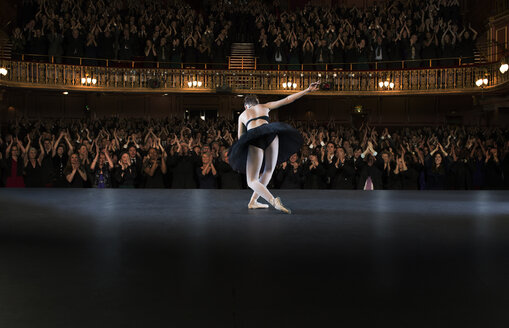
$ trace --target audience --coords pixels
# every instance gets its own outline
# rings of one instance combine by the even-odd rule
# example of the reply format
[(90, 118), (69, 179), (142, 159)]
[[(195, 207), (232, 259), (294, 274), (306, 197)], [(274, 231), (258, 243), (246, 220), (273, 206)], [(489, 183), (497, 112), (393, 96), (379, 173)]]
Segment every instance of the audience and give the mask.
[[(123, 119), (114, 117), (97, 120), (43, 120), (31, 121), (25, 118), (10, 122), (0, 137), (0, 170), (2, 187), (171, 188), (211, 188), (234, 189), (246, 188), (245, 177), (231, 169), (226, 153), (234, 141), (231, 131), (238, 131), (234, 122), (223, 118), (214, 121), (166, 119), (159, 120)], [(289, 122), (301, 131), (305, 142), (300, 152), (291, 156), (288, 161), (278, 166), (270, 183), (272, 187), (284, 189), (354, 189), (367, 190), (390, 189), (419, 190), (468, 189), (509, 189), (509, 131), (497, 128), (447, 126), (403, 128), (374, 127), (364, 124), (359, 128), (339, 126), (332, 121), (321, 125), (316, 122)], [(37, 139), (38, 147), (33, 146)]]
[(66, 55), (65, 63), (79, 64), (79, 60), (68, 57), (85, 57), (83, 65), (105, 65), (105, 61), (95, 59), (147, 61), (144, 67), (154, 67), (156, 61), (163, 67), (179, 67), (183, 63), (191, 67), (197, 67), (195, 63), (225, 64), (233, 41), (254, 43), (260, 69), (274, 68), (276, 63), (290, 69), (300, 69), (302, 64), (307, 69), (324, 69), (326, 64), (332, 64), (331, 68), (344, 69), (367, 69), (376, 67), (372, 63), (376, 62), (379, 68), (401, 68), (401, 60), (406, 60), (406, 67), (430, 66), (430, 59), (442, 58), (431, 62), (435, 66), (451, 66), (460, 63), (451, 57), (462, 57), (462, 63), (472, 63), (477, 32), (461, 15), (459, 0), (404, 0), (386, 1), (364, 8), (337, 6), (328, 7), (309, 4), (292, 11), (281, 8), (279, 2), (234, 0), (230, 1), (220, 0), (207, 2), (206, 7), (194, 9), (183, 0), (92, 1), (70, 0), (24, 0), (19, 8), (18, 26), (12, 32), (13, 54), (17, 60), (21, 54), (33, 54), (33, 60), (46, 61), (51, 58), (59, 64)]

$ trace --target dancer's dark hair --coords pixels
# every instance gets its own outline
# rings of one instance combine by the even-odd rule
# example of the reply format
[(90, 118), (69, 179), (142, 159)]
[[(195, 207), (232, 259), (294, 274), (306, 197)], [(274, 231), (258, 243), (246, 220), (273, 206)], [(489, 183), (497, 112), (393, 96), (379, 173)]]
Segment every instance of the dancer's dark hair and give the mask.
[(257, 96), (253, 95), (247, 95), (244, 100), (244, 105), (249, 107), (254, 106), (258, 104), (259, 104), (259, 100)]

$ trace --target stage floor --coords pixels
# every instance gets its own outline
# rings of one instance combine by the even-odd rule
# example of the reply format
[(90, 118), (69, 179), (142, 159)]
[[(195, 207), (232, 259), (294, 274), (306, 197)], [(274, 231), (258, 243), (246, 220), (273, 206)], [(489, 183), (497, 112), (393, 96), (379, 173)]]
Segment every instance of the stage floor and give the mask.
[(0, 328), (138, 327), (357, 327), (389, 325), (393, 327), (508, 327), (509, 320), (509, 192), (311, 191), (274, 191), (295, 213), (289, 216), (273, 210), (247, 210), (250, 191), (202, 190), (100, 190), (85, 189), (4, 190), (0, 191)]

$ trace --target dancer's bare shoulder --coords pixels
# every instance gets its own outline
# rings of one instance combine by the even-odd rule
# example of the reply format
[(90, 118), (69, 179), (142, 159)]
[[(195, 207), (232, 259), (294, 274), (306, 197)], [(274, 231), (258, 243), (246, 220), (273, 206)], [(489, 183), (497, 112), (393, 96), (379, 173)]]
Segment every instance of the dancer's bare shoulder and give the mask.
[(251, 107), (243, 111), (239, 117), (240, 120), (244, 123), (245, 123), (251, 119), (256, 118), (262, 116), (268, 116), (269, 110), (269, 108), (265, 105), (267, 104), (258, 104), (256, 105)]

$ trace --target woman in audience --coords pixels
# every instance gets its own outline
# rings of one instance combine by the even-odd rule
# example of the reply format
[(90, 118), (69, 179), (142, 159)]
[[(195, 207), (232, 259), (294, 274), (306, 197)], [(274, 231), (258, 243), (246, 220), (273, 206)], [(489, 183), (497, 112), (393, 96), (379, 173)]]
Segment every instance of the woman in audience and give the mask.
[(78, 154), (73, 153), (70, 157), (66, 167), (64, 170), (64, 174), (68, 183), (68, 186), (74, 188), (82, 188), (86, 186), (85, 184), (88, 179), (86, 169), (82, 164), (79, 158)]
[(25, 153), (25, 149), (22, 144), (20, 140), (16, 137), (17, 138), (12, 138), (5, 151), (6, 155), (3, 166), (3, 179), (5, 187), (10, 188), (21, 188), (25, 187), (23, 176), (23, 171), (24, 163), (22, 157)]
[(164, 188), (164, 176), (167, 172), (166, 161), (166, 152), (163, 152), (163, 157), (161, 158), (156, 148), (153, 147), (149, 149), (148, 155), (145, 158), (143, 164), (143, 172), (146, 177), (145, 188)]
[(24, 178), (25, 186), (31, 188), (37, 188), (44, 187), (43, 180), (42, 168), (41, 163), (41, 156), (38, 156), (37, 151), (34, 147), (30, 147), (30, 141), (27, 147), (29, 151), (25, 154), (24, 165)]
[(447, 178), (449, 171), (449, 159), (446, 153), (441, 144), (437, 144), (434, 150), (430, 152), (430, 154), (426, 156), (425, 160), (426, 170), (426, 183), (427, 189), (432, 190), (441, 190), (446, 189)]
[(130, 157), (128, 153), (123, 153), (119, 161), (119, 165), (116, 169), (114, 173), (114, 177), (116, 181), (119, 188), (135, 188), (136, 178), (138, 173), (134, 165), (131, 161)]
[(112, 160), (107, 149), (105, 147), (101, 152), (98, 145), (96, 143), (96, 155), (90, 167), (90, 171), (93, 178), (92, 186), (95, 188), (110, 188), (112, 184), (112, 172), (114, 165)]

